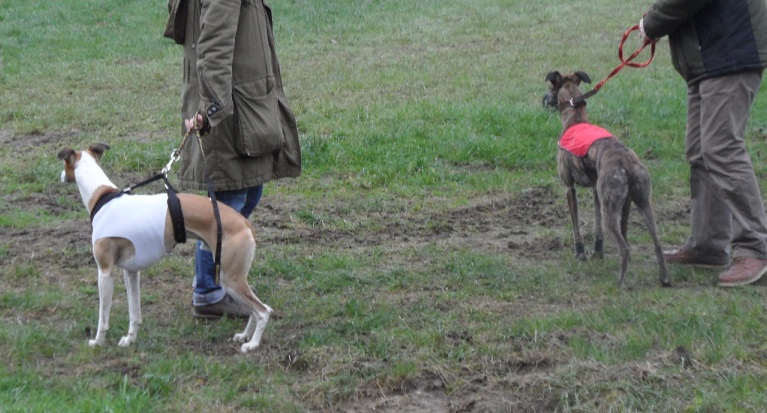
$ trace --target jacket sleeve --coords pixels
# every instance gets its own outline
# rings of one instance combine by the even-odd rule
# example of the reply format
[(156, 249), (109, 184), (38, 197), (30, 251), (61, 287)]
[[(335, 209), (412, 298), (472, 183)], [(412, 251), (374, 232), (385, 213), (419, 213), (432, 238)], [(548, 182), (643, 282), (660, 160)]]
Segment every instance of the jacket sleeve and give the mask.
[(200, 31), (197, 44), (197, 72), (200, 83), (200, 101), (199, 112), (206, 115), (211, 126), (215, 126), (222, 120), (233, 113), (232, 92), (232, 61), (233, 57), (240, 10), (240, 0), (201, 0)]
[(643, 23), (645, 32), (651, 39), (657, 39), (668, 35), (681, 25), (688, 21), (707, 5), (713, 2), (713, 0), (657, 0), (643, 18)]

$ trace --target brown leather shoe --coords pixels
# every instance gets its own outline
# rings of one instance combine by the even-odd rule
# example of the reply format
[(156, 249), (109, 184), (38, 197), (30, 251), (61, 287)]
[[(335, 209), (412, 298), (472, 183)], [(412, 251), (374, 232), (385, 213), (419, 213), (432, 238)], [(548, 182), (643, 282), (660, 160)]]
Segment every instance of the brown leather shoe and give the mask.
[(730, 268), (719, 276), (719, 287), (731, 287), (745, 285), (753, 283), (759, 280), (767, 271), (767, 261), (749, 257), (735, 257)]
[[(239, 319), (249, 318), (250, 314), (246, 308), (237, 302), (227, 293), (222, 300), (213, 304), (198, 306), (193, 306), (193, 317), (199, 319), (216, 320), (225, 317)], [(250, 286), (251, 291), (256, 295), (256, 291), (254, 287)]]
[(663, 252), (666, 263), (673, 264), (689, 265), (703, 267), (710, 267), (715, 268), (728, 266), (728, 261), (726, 260), (722, 261), (708, 260), (700, 258), (687, 249), (683, 247), (678, 249)]

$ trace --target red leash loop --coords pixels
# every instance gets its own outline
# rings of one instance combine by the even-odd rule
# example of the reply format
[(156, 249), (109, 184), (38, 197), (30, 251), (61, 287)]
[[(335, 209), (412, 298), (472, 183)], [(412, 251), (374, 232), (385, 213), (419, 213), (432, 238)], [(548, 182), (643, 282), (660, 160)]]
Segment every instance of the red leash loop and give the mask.
[[(639, 25), (635, 25), (625, 32), (618, 48), (618, 54), (621, 64), (614, 69), (610, 74), (596, 85), (593, 90), (595, 92), (599, 90), (607, 81), (625, 67), (627, 66), (632, 67), (639, 68), (648, 66), (652, 61), (654, 57), (656, 45), (654, 41), (647, 41), (625, 60), (623, 56), (623, 47), (631, 32), (639, 30)], [(637, 63), (631, 61), (640, 54), (649, 43), (651, 46), (651, 54), (647, 62)]]

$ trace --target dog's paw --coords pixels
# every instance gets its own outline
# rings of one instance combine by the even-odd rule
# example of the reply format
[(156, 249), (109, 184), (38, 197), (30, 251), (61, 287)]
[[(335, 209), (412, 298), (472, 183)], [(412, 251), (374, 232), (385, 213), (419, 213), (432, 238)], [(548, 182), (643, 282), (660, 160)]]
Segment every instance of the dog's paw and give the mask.
[(246, 353), (254, 350), (258, 348), (260, 344), (256, 343), (246, 343), (242, 345), (240, 350), (242, 353)]
[(123, 347), (127, 347), (131, 345), (135, 340), (135, 338), (131, 338), (130, 336), (123, 336), (120, 340), (118, 344), (118, 346)]
[(242, 333), (238, 333), (233, 337), (233, 341), (240, 343), (245, 343), (248, 341), (248, 337), (247, 335)]
[(603, 252), (601, 251), (594, 251), (591, 256), (591, 259), (603, 259)]
[(587, 259), (586, 254), (584, 253), (577, 253), (576, 256), (577, 259), (581, 261), (586, 261)]
[(104, 344), (103, 340), (91, 339), (92, 340), (88, 340), (88, 343), (89, 347), (94, 347), (101, 346)]

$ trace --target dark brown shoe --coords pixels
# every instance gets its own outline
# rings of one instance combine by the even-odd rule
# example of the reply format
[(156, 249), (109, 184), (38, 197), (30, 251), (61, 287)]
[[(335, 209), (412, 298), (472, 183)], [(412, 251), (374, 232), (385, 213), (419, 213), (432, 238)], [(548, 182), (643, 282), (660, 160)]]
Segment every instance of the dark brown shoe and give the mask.
[(735, 257), (730, 268), (719, 276), (719, 287), (731, 287), (751, 284), (759, 280), (767, 271), (767, 261), (749, 257)]
[(726, 260), (721, 261), (704, 259), (697, 256), (687, 249), (683, 247), (678, 249), (663, 252), (666, 263), (671, 264), (691, 265), (694, 266), (715, 268), (727, 266), (729, 262)]
[[(202, 306), (193, 306), (193, 317), (199, 319), (216, 320), (225, 317), (239, 319), (249, 318), (250, 314), (246, 308), (237, 302), (227, 293), (222, 300), (216, 303)], [(251, 291), (256, 295), (256, 289), (252, 286), (250, 286)]]

